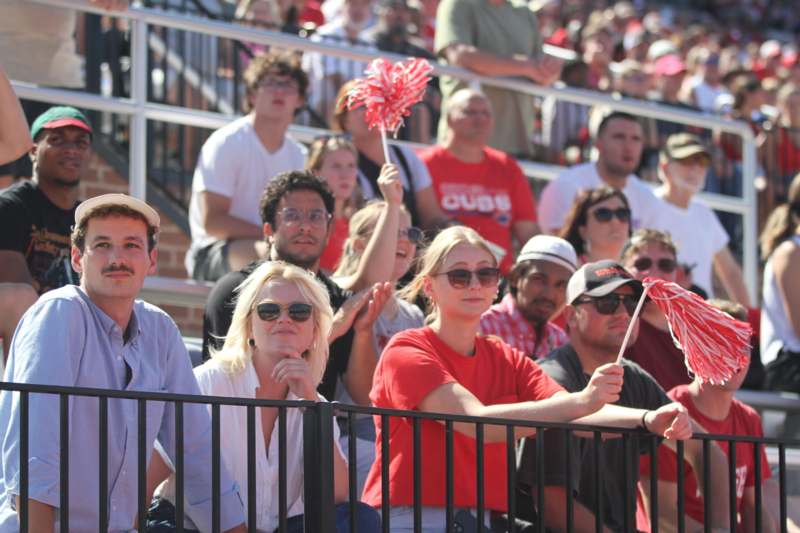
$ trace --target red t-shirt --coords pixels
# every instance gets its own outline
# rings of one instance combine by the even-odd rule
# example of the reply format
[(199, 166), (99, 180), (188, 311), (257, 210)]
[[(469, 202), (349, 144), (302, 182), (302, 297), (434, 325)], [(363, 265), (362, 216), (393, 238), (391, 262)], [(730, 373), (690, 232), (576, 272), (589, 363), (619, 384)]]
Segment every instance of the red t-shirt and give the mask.
[(420, 152), (420, 157), (427, 165), (432, 178), (433, 186), (442, 209), (446, 214), (478, 232), (482, 237), (504, 249), (506, 253), (499, 266), (505, 275), (513, 264), (513, 255), (511, 225), (515, 222), (537, 220), (533, 193), (521, 169), (514, 159), (505, 153), (488, 147), (484, 148), (484, 160), (480, 163), (463, 163), (441, 146), (434, 146)]
[[(763, 436), (761, 420), (757, 412), (746, 404), (734, 399), (727, 418), (721, 421), (710, 419), (697, 409), (688, 391), (688, 385), (681, 385), (669, 391), (668, 396), (686, 407), (691, 417), (696, 421), (710, 434), (729, 435), (745, 435), (759, 437)], [(754, 452), (753, 443), (736, 443), (736, 463), (737, 510), (741, 510), (744, 488), (755, 486)], [(684, 502), (686, 515), (703, 524), (703, 502), (694, 473), (688, 463), (684, 462)], [(658, 449), (658, 476), (661, 481), (677, 482), (677, 454), (662, 444)], [(649, 532), (649, 522), (640, 498), (637, 513), (637, 528)], [(761, 476), (762, 482), (772, 475), (763, 445), (761, 451)], [(643, 456), (640, 461), (640, 473), (644, 476), (650, 476), (650, 456)], [(727, 457), (728, 442), (717, 442)], [(728, 491), (727, 487), (718, 489)]]
[(345, 218), (334, 218), (332, 231), (327, 244), (320, 259), (320, 268), (328, 272), (334, 271), (338, 264), (343, 252), (344, 245), (349, 233), (349, 220)]
[[(496, 337), (476, 336), (475, 356), (464, 356), (451, 349), (428, 327), (403, 331), (395, 335), (384, 350), (376, 368), (370, 399), (376, 407), (418, 411), (418, 404), (435, 389), (444, 384), (458, 382), (486, 405), (507, 404), (548, 398), (563, 388), (543, 372), (539, 366), (521, 352), (509, 346)], [(444, 425), (431, 419), (421, 421), (421, 493), (422, 505), (444, 507), (446, 503), (446, 458)], [(413, 428), (411, 420), (391, 417), (389, 447), (390, 451), (389, 476), (390, 504), (413, 506)], [(453, 447), (454, 485), (454, 502), (457, 507), (469, 508), (477, 505), (476, 478), (476, 450), (475, 439), (455, 431)], [(505, 512), (507, 505), (506, 445), (502, 442), (484, 445), (485, 507)], [(376, 458), (367, 476), (362, 501), (378, 508), (381, 504), (381, 436), (383, 431), (380, 418), (376, 416)]]
[(670, 390), (677, 386), (689, 384), (692, 380), (685, 364), (685, 356), (675, 345), (669, 332), (660, 330), (644, 320), (640, 320), (640, 328), (636, 342), (624, 352), (626, 358), (635, 362), (648, 372), (664, 390)]

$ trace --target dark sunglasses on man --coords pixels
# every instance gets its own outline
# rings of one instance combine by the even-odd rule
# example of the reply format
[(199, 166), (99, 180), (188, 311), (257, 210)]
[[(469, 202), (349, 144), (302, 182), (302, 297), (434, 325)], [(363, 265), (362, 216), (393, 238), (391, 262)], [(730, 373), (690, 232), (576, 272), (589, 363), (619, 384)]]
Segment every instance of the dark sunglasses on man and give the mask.
[(666, 258), (662, 258), (654, 262), (652, 258), (648, 257), (640, 257), (634, 261), (633, 265), (636, 270), (642, 272), (650, 270), (653, 267), (654, 263), (659, 270), (664, 273), (671, 274), (677, 267), (677, 263), (674, 259)]
[(638, 303), (641, 294), (636, 293), (632, 294), (624, 294), (612, 293), (604, 296), (580, 298), (574, 302), (575, 305), (582, 304), (593, 304), (598, 313), (604, 315), (612, 315), (616, 313), (619, 307), (620, 303), (622, 303), (628, 315), (632, 316)]
[(615, 217), (621, 222), (630, 222), (631, 216), (631, 210), (624, 207), (613, 209), (605, 207), (601, 207), (593, 210), (593, 215), (596, 221), (602, 223), (606, 223), (611, 221)]

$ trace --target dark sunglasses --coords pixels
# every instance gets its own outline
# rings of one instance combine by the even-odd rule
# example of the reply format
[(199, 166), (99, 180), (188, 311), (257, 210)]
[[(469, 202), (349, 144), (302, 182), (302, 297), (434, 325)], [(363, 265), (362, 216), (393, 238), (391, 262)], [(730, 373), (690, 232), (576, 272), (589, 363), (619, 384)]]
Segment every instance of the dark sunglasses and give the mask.
[(631, 210), (627, 208), (622, 207), (615, 209), (601, 207), (593, 210), (593, 215), (596, 221), (602, 223), (610, 222), (615, 215), (620, 222), (629, 222), (631, 217)]
[[(287, 310), (289, 318), (295, 322), (306, 322), (311, 316), (313, 308), (311, 304), (295, 302), (285, 306)], [(277, 320), (280, 316), (281, 312), (284, 307), (279, 304), (271, 302), (264, 302), (256, 305), (256, 312), (260, 319), (268, 322)]]
[[(677, 267), (677, 263), (675, 260), (667, 258), (662, 258), (655, 262), (655, 264), (660, 271), (664, 273), (673, 273)], [(634, 261), (633, 265), (635, 269), (641, 272), (649, 270), (653, 267), (654, 261), (648, 257), (642, 257)]]
[(407, 228), (398, 230), (398, 238), (405, 238), (411, 243), (416, 245), (422, 242), (423, 238), (423, 231), (419, 228), (411, 226)]
[(638, 303), (640, 295), (636, 294), (617, 294), (613, 293), (608, 295), (600, 297), (593, 297), (576, 300), (575, 304), (594, 304), (595, 308), (599, 314), (606, 315), (614, 315), (617, 311), (621, 302), (624, 306), (629, 316), (632, 316)]
[(463, 289), (469, 287), (473, 273), (482, 287), (489, 287), (497, 284), (500, 276), (500, 269), (492, 267), (485, 267), (472, 271), (465, 269), (456, 269), (436, 275), (446, 275), (451, 286), (457, 289)]

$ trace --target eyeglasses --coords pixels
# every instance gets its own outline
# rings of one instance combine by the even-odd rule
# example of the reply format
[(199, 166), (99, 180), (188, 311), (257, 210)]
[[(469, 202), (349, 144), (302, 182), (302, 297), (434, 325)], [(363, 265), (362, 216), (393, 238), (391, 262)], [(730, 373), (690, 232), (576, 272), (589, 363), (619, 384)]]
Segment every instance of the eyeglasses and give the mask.
[(419, 244), (423, 238), (423, 231), (419, 228), (411, 226), (413, 227), (410, 227), (398, 230), (398, 239), (405, 238), (411, 243), (415, 245)]
[(272, 77), (264, 77), (258, 84), (259, 88), (274, 90), (279, 89), (283, 89), (291, 91), (299, 91), (299, 84), (295, 80), (289, 79), (280, 79)]
[(272, 302), (262, 302), (256, 306), (256, 313), (261, 320), (269, 322), (277, 320), (281, 316), (282, 309), (286, 308), (289, 318), (295, 322), (306, 322), (311, 316), (313, 308), (311, 304), (296, 302), (285, 306)]
[(668, 258), (662, 258), (655, 262), (649, 257), (640, 257), (634, 261), (633, 266), (635, 269), (641, 272), (649, 270), (653, 267), (654, 263), (661, 272), (668, 273), (674, 272), (677, 267), (677, 263), (675, 260)]
[(297, 209), (288, 207), (282, 209), (279, 213), (281, 220), (287, 225), (298, 225), (307, 222), (314, 226), (322, 226), (327, 224), (331, 217), (330, 213), (322, 209), (314, 209), (305, 213)]
[(490, 267), (484, 267), (473, 271), (465, 269), (455, 269), (444, 273), (436, 274), (437, 276), (446, 275), (451, 286), (456, 289), (463, 289), (469, 287), (474, 273), (479, 283), (483, 287), (490, 287), (497, 284), (499, 280), (500, 272), (498, 268)]
[(627, 208), (622, 207), (615, 209), (605, 207), (601, 207), (593, 210), (593, 215), (596, 221), (600, 223), (606, 223), (611, 221), (614, 216), (621, 222), (630, 222), (631, 214), (631, 210)]
[(629, 316), (632, 316), (638, 303), (640, 295), (636, 294), (620, 294), (612, 293), (601, 297), (584, 298), (576, 300), (574, 304), (594, 304), (595, 308), (599, 314), (606, 315), (614, 315), (617, 311), (621, 302)]

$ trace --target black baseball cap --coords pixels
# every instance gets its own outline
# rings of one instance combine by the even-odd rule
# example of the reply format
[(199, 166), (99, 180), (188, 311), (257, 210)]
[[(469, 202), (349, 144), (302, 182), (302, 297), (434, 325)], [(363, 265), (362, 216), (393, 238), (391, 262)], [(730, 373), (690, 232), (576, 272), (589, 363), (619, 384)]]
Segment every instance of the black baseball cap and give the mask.
[(572, 275), (568, 283), (566, 294), (567, 304), (573, 304), (580, 296), (599, 297), (607, 295), (624, 285), (631, 285), (637, 293), (641, 293), (643, 289), (641, 282), (637, 280), (620, 264), (611, 260), (604, 260), (585, 264)]

